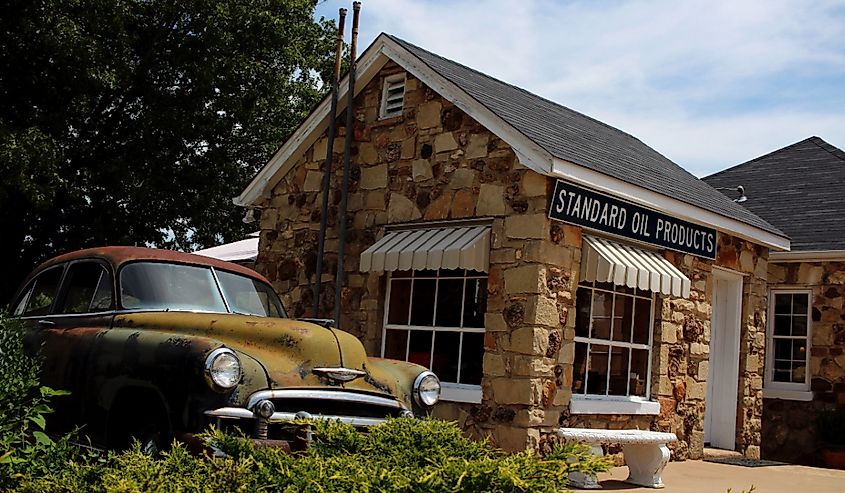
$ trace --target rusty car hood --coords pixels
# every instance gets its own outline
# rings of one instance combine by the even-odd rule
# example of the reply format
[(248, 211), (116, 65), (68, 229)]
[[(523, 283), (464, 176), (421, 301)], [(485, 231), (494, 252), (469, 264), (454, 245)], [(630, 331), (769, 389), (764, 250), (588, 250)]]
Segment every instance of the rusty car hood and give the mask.
[[(344, 388), (390, 395), (406, 401), (409, 389), (400, 389), (395, 385), (398, 380), (391, 370), (380, 362), (369, 365), (367, 355), (361, 342), (352, 335), (336, 329), (328, 329), (308, 322), (286, 319), (230, 314), (175, 312), (141, 312), (120, 314), (115, 317), (112, 327), (146, 331), (150, 330), (163, 333), (216, 340), (222, 344), (259, 362), (264, 368), (270, 388), (322, 387)], [(365, 371), (368, 375), (344, 384), (316, 374), (311, 370), (323, 367), (341, 367)]]

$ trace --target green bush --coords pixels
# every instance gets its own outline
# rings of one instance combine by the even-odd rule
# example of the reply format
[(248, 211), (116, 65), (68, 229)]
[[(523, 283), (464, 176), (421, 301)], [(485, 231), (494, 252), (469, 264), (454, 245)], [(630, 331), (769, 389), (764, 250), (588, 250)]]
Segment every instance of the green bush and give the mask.
[(507, 455), (487, 444), (466, 439), (454, 423), (435, 420), (396, 419), (374, 428), (368, 433), (358, 433), (350, 426), (337, 423), (315, 423), (315, 444), (306, 454), (290, 455), (277, 449), (255, 448), (250, 442), (237, 437), (214, 432), (208, 438), (229, 456), (220, 460), (193, 456), (178, 444), (157, 459), (146, 456), (137, 447), (122, 454), (112, 454), (102, 461), (84, 464), (74, 463), (62, 471), (24, 479), (17, 489), (23, 492), (59, 491), (198, 492), (245, 491), (320, 492), (477, 492), (486, 491), (509, 492), (559, 492), (565, 488), (568, 472), (575, 470), (594, 473), (611, 467), (606, 459), (588, 456), (585, 447), (572, 445), (556, 449), (546, 458), (539, 458), (528, 452)]
[(46, 474), (61, 466), (77, 450), (69, 443), (69, 436), (56, 442), (45, 433), (46, 419), (52, 411), (49, 405), (50, 397), (66, 394), (40, 385), (38, 378), (39, 365), (37, 361), (25, 354), (23, 343), (24, 329), (20, 323), (0, 312), (0, 489), (10, 487), (19, 477)]

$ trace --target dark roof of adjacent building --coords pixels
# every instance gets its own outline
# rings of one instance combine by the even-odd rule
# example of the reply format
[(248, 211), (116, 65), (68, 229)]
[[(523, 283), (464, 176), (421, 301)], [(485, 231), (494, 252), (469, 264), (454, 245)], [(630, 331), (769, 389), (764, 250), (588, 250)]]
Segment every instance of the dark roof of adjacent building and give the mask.
[(735, 188), (740, 185), (744, 187), (747, 198), (743, 205), (790, 236), (792, 251), (845, 250), (845, 194), (842, 187), (845, 182), (845, 152), (814, 136), (704, 178), (704, 181), (715, 187)]
[(745, 223), (775, 234), (784, 235), (776, 227), (729, 199), (635, 137), (578, 112), (435, 54), (391, 35), (386, 35), (409, 51), (436, 72), (450, 81), (524, 135), (555, 157), (701, 208)]

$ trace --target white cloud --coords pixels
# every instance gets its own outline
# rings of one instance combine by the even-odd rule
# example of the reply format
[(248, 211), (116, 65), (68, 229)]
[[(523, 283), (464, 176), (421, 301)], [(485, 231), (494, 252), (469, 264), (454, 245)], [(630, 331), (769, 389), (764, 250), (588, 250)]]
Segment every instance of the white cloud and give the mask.
[[(383, 30), (434, 52), (593, 116), (636, 136), (696, 174), (707, 174), (816, 134), (839, 148), (845, 145), (845, 0), (651, 1), (647, 2), (522, 0), (457, 1), (367, 0), (362, 9), (360, 44), (365, 47)], [(349, 1), (326, 1), (319, 9), (328, 16), (335, 16), (337, 7), (349, 7)]]

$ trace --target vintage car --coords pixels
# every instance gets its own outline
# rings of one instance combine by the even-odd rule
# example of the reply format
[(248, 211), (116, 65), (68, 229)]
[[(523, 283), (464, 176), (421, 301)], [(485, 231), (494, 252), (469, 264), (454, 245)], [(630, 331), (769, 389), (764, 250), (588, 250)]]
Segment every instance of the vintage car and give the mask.
[(136, 247), (106, 247), (73, 252), (43, 263), (26, 279), (11, 305), (12, 314), (27, 322), (26, 347), (42, 356), (42, 384), (71, 393), (57, 399), (51, 425), (54, 431), (65, 431), (79, 425), (95, 445), (123, 449), (135, 438), (152, 451), (168, 444), (171, 437), (190, 436), (212, 424), (222, 428), (235, 427), (257, 440), (280, 441), (289, 438), (291, 421), (298, 416), (327, 417), (363, 427), (380, 423), (388, 417), (424, 415), (439, 399), (440, 382), (432, 372), (415, 364), (367, 356), (360, 341), (347, 332), (287, 317), (279, 298), (263, 276), (238, 265), (192, 254)]

